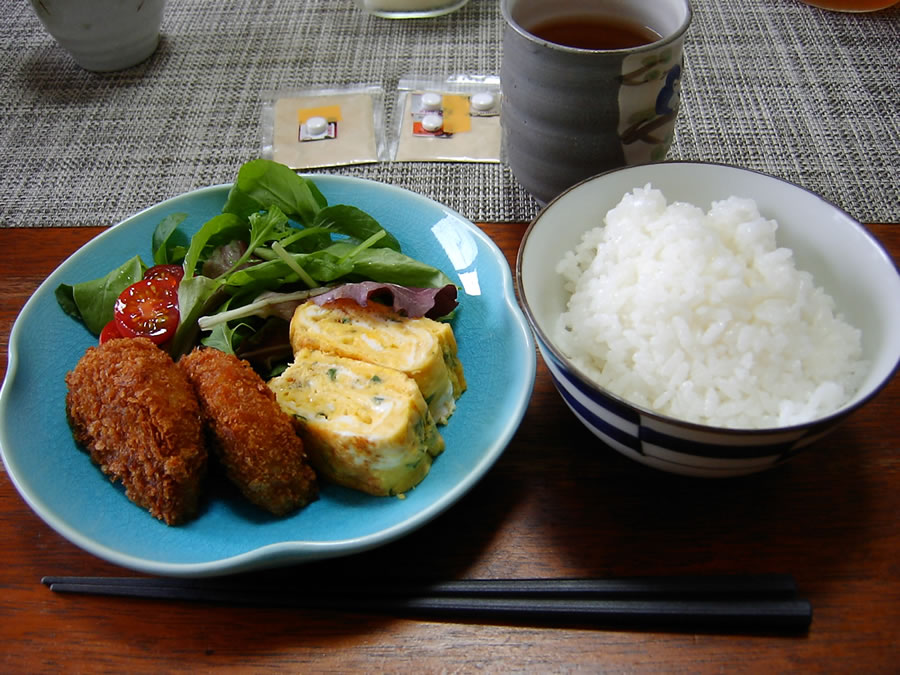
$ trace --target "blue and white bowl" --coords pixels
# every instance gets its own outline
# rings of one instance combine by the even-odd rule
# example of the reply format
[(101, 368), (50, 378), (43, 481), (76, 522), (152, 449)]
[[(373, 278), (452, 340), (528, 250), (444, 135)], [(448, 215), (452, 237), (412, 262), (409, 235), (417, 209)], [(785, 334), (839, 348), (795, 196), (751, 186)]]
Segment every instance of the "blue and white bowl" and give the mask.
[[(900, 274), (888, 254), (863, 226), (830, 202), (796, 185), (754, 171), (710, 163), (668, 162), (628, 167), (597, 175), (575, 186), (556, 198), (534, 219), (523, 237), (517, 260), (517, 284), (520, 301), (537, 338), (539, 349), (560, 394), (571, 410), (604, 444), (643, 464), (677, 474), (708, 477), (723, 477), (755, 473), (782, 463), (825, 435), (869, 400), (891, 379), (900, 364)], [(755, 199), (763, 217), (778, 220), (777, 245), (792, 248), (797, 267), (811, 272), (817, 284), (833, 297), (846, 320), (862, 331), (864, 357), (872, 366), (856, 394), (839, 409), (824, 417), (791, 427), (760, 429), (736, 429), (705, 426), (668, 417), (633, 404), (595, 384), (569, 360), (554, 340), (555, 325), (567, 302), (562, 278), (554, 269), (565, 252), (573, 249), (585, 231), (602, 223), (604, 215), (629, 191), (648, 183), (663, 192), (669, 201), (686, 201), (707, 210), (712, 202), (733, 195)]]

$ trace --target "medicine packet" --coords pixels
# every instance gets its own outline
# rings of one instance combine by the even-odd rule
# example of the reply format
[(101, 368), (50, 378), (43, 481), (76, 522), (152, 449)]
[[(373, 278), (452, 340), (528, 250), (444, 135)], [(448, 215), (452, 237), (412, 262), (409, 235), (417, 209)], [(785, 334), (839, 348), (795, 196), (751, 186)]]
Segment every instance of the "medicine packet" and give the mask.
[(486, 75), (456, 74), (439, 79), (410, 75), (401, 78), (398, 83), (394, 122), (388, 138), (388, 153), (392, 161), (401, 162), (426, 161), (500, 162), (502, 136), (500, 124), (501, 90), (498, 76)]
[(377, 85), (360, 84), (344, 87), (275, 92), (263, 96), (261, 155), (297, 170), (379, 162), (387, 159), (384, 126), (384, 89)]

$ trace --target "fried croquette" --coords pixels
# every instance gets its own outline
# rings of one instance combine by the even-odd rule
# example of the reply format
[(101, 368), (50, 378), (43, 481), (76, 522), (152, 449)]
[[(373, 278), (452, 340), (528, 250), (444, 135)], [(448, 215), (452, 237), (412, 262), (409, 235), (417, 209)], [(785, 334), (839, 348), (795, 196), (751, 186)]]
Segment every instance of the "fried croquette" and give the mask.
[(183, 371), (177, 367), (167, 353), (145, 338), (111, 340), (99, 346), (89, 348), (73, 370), (66, 375), (67, 392), (66, 409), (75, 440), (89, 452), (91, 459), (113, 482), (120, 481), (128, 498), (168, 525), (183, 523), (196, 515), (203, 478), (206, 472), (207, 462), (199, 405), (192, 387)]
[(210, 348), (197, 348), (178, 362), (192, 384), (199, 400), (211, 448), (224, 466), (227, 476), (251, 502), (276, 515), (283, 515), (307, 505), (319, 495), (315, 473), (308, 463), (302, 441), (295, 431), (290, 417), (281, 410), (272, 391), (248, 363), (231, 354)]

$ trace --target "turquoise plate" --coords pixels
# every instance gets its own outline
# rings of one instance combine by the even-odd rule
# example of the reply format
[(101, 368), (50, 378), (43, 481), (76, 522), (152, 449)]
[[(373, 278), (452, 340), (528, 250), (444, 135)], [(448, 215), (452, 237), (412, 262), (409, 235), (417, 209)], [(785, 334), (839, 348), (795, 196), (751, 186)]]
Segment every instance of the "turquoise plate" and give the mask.
[(515, 299), (509, 265), (500, 250), (480, 229), (450, 209), (406, 190), (370, 181), (340, 176), (315, 176), (315, 181), (331, 204), (353, 204), (367, 211), (397, 237), (406, 253), (444, 270), (460, 288), (460, 306), (452, 322), (469, 386), (448, 425), (441, 428), (447, 446), (424, 481), (403, 498), (377, 498), (331, 485), (324, 485), (319, 500), (293, 516), (272, 518), (226, 488), (214, 488), (197, 519), (180, 527), (167, 527), (130, 502), (119, 487), (110, 483), (74, 443), (65, 416), (65, 375), (95, 340), (80, 324), (60, 311), (53, 292), (57, 285), (97, 278), (137, 253), (149, 262), (151, 235), (157, 224), (170, 213), (189, 213), (181, 229), (191, 234), (221, 209), (230, 186), (212, 186), (162, 202), (110, 228), (82, 247), (54, 271), (27, 302), (10, 333), (8, 370), (0, 395), (0, 445), (7, 473), (26, 502), (48, 525), (72, 543), (105, 560), (142, 572), (174, 576), (210, 576), (353, 554), (389, 543), (426, 524), (460, 499), (494, 464), (518, 428), (532, 393), (537, 358), (532, 335)]

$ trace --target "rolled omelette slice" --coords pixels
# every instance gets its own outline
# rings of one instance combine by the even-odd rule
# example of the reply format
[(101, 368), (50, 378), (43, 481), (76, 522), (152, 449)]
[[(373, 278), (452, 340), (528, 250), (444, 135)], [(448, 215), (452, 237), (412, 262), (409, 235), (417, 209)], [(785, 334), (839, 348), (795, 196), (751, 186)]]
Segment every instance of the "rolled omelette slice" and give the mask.
[(339, 299), (320, 306), (311, 300), (298, 307), (294, 312), (290, 328), (290, 338), (294, 353), (303, 348), (316, 349), (400, 370), (413, 378), (418, 385), (437, 424), (446, 424), (456, 407), (456, 401), (466, 388), (466, 382), (457, 351), (457, 345), (451, 326), (428, 318), (409, 318), (396, 313), (389, 307), (373, 302), (364, 307), (349, 299)]
[(420, 390), (413, 379), (397, 370), (316, 350), (301, 348), (296, 352), (294, 361), (284, 372), (268, 383), (282, 409), (293, 417), (311, 463), (319, 473), (335, 483), (374, 495), (383, 496), (401, 494), (418, 484), (429, 472), (433, 458), (442, 452), (444, 444)]

